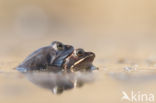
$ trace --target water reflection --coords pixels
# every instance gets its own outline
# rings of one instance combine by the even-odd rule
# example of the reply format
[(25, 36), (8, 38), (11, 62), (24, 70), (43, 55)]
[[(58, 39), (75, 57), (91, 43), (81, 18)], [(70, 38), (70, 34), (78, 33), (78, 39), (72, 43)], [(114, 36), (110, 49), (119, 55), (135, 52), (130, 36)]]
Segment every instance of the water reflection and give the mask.
[(60, 72), (56, 73), (44, 71), (31, 71), (23, 73), (26, 78), (30, 81), (36, 85), (41, 87), (44, 88), (51, 90), (54, 94), (59, 94), (63, 93), (64, 90), (69, 90), (77, 87), (81, 87), (86, 83), (90, 83), (94, 81), (95, 80), (95, 76), (93, 72), (82, 72), (68, 73)]

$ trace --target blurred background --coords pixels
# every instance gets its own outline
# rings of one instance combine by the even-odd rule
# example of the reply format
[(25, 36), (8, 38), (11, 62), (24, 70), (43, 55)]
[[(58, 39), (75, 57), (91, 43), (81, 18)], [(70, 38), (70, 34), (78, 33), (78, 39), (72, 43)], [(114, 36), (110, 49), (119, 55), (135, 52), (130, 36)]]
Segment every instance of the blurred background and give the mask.
[[(117, 61), (126, 63), (127, 66), (130, 63), (141, 65), (141, 68), (147, 69), (149, 65), (145, 65), (145, 61), (152, 63), (155, 69), (156, 59), (156, 0), (0, 0), (0, 42), (1, 46), (0, 53), (0, 74), (3, 70), (9, 72), (20, 63), (21, 63), (26, 56), (35, 50), (43, 46), (49, 45), (52, 41), (56, 40), (61, 41), (66, 44), (70, 44), (77, 48), (81, 47), (88, 51), (92, 51), (96, 53), (95, 64), (103, 69), (105, 66), (109, 68), (118, 70), (123, 68), (125, 66), (116, 64)], [(120, 102), (121, 93), (120, 90), (130, 90), (136, 88), (132, 86), (129, 88), (121, 83), (112, 81), (110, 78), (106, 77), (99, 82), (93, 85), (89, 85), (81, 89), (78, 89), (73, 92), (66, 93), (59, 97), (52, 95), (50, 91), (45, 91), (33, 85), (26, 80), (18, 80), (15, 75), (14, 78), (2, 75), (0, 80), (4, 83), (0, 87), (0, 98), (3, 103), (11, 103), (13, 102), (20, 103), (24, 101), (31, 103), (38, 102), (46, 102), (53, 101), (61, 103), (65, 101), (69, 103), (78, 102), (86, 102), (93, 103), (97, 102), (102, 103), (107, 102), (111, 103)], [(152, 84), (143, 84), (144, 86), (139, 85), (138, 89), (153, 91), (156, 84), (152, 82)]]
[(138, 55), (142, 54), (149, 55), (148, 52), (156, 51), (155, 45), (156, 41), (156, 35), (155, 37), (156, 29), (156, 1), (154, 0), (105, 0), (43, 0), (12, 0), (14, 1), (6, 0), (0, 0), (0, 32), (1, 54), (14, 55), (13, 52), (24, 55), (20, 53), (24, 50), (24, 52), (30, 53), (28, 49), (34, 50), (34, 48), (50, 44), (54, 40), (56, 40), (73, 45), (77, 47), (84, 47), (88, 50), (93, 50), (100, 53), (105, 53), (105, 57), (110, 53), (116, 55), (120, 54), (121, 50), (124, 56), (128, 56), (127, 53), (128, 52), (133, 55), (137, 54)]

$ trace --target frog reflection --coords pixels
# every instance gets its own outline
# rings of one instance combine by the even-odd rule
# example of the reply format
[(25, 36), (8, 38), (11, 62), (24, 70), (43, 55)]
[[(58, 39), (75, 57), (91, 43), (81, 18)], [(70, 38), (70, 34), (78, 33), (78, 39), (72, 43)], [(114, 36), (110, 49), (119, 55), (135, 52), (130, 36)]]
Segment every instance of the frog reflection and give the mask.
[[(68, 73), (58, 72), (60, 73), (46, 72), (41, 71), (43, 72), (41, 72), (37, 71), (39, 72), (34, 71), (36, 72), (30, 72), (24, 73), (25, 77), (33, 83), (38, 86), (43, 88), (51, 90), (53, 93), (54, 94), (59, 94), (63, 93), (64, 90), (68, 90), (79, 87), (83, 86), (80, 84), (89, 83), (93, 82), (95, 78), (93, 73), (84, 72)], [(78, 83), (77, 81), (82, 81)]]

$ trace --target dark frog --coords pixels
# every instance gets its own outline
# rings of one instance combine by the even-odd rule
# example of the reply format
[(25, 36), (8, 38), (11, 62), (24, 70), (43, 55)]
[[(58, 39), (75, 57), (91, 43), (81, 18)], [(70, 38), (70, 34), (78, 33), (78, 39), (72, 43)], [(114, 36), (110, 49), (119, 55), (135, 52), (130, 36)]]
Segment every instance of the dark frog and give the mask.
[(94, 64), (92, 64), (95, 57), (95, 54), (92, 52), (87, 52), (80, 48), (79, 49), (75, 49), (72, 54), (68, 57), (67, 57), (63, 66), (64, 66), (64, 70), (68, 72), (84, 71), (91, 71), (99, 68), (96, 67), (92, 65)]
[(16, 69), (22, 72), (24, 72), (34, 70), (46, 70), (59, 71), (62, 69), (62, 64), (63, 66), (64, 61), (74, 50), (73, 46), (68, 45), (64, 45), (63, 43), (56, 41), (55, 41), (51, 43), (51, 45), (44, 47), (41, 48), (35, 51), (26, 58)]

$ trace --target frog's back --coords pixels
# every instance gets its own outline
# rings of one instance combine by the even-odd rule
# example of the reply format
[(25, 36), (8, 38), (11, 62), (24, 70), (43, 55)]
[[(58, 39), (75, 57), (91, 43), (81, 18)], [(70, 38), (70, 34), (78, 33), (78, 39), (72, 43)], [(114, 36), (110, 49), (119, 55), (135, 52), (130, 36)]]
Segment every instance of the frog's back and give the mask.
[(26, 58), (17, 68), (20, 68), (18, 67), (23, 68), (32, 69), (37, 67), (38, 66), (44, 66), (48, 64), (47, 55), (51, 54), (49, 53), (54, 53), (55, 54), (54, 50), (49, 46), (47, 46), (45, 47), (39, 48), (39, 49), (35, 51)]
[(41, 55), (39, 54), (44, 53), (42, 52), (48, 49), (50, 49), (50, 46), (45, 46), (47, 47), (42, 47), (38, 49), (29, 55), (28, 56), (23, 62), (23, 63), (37, 56), (37, 55)]

